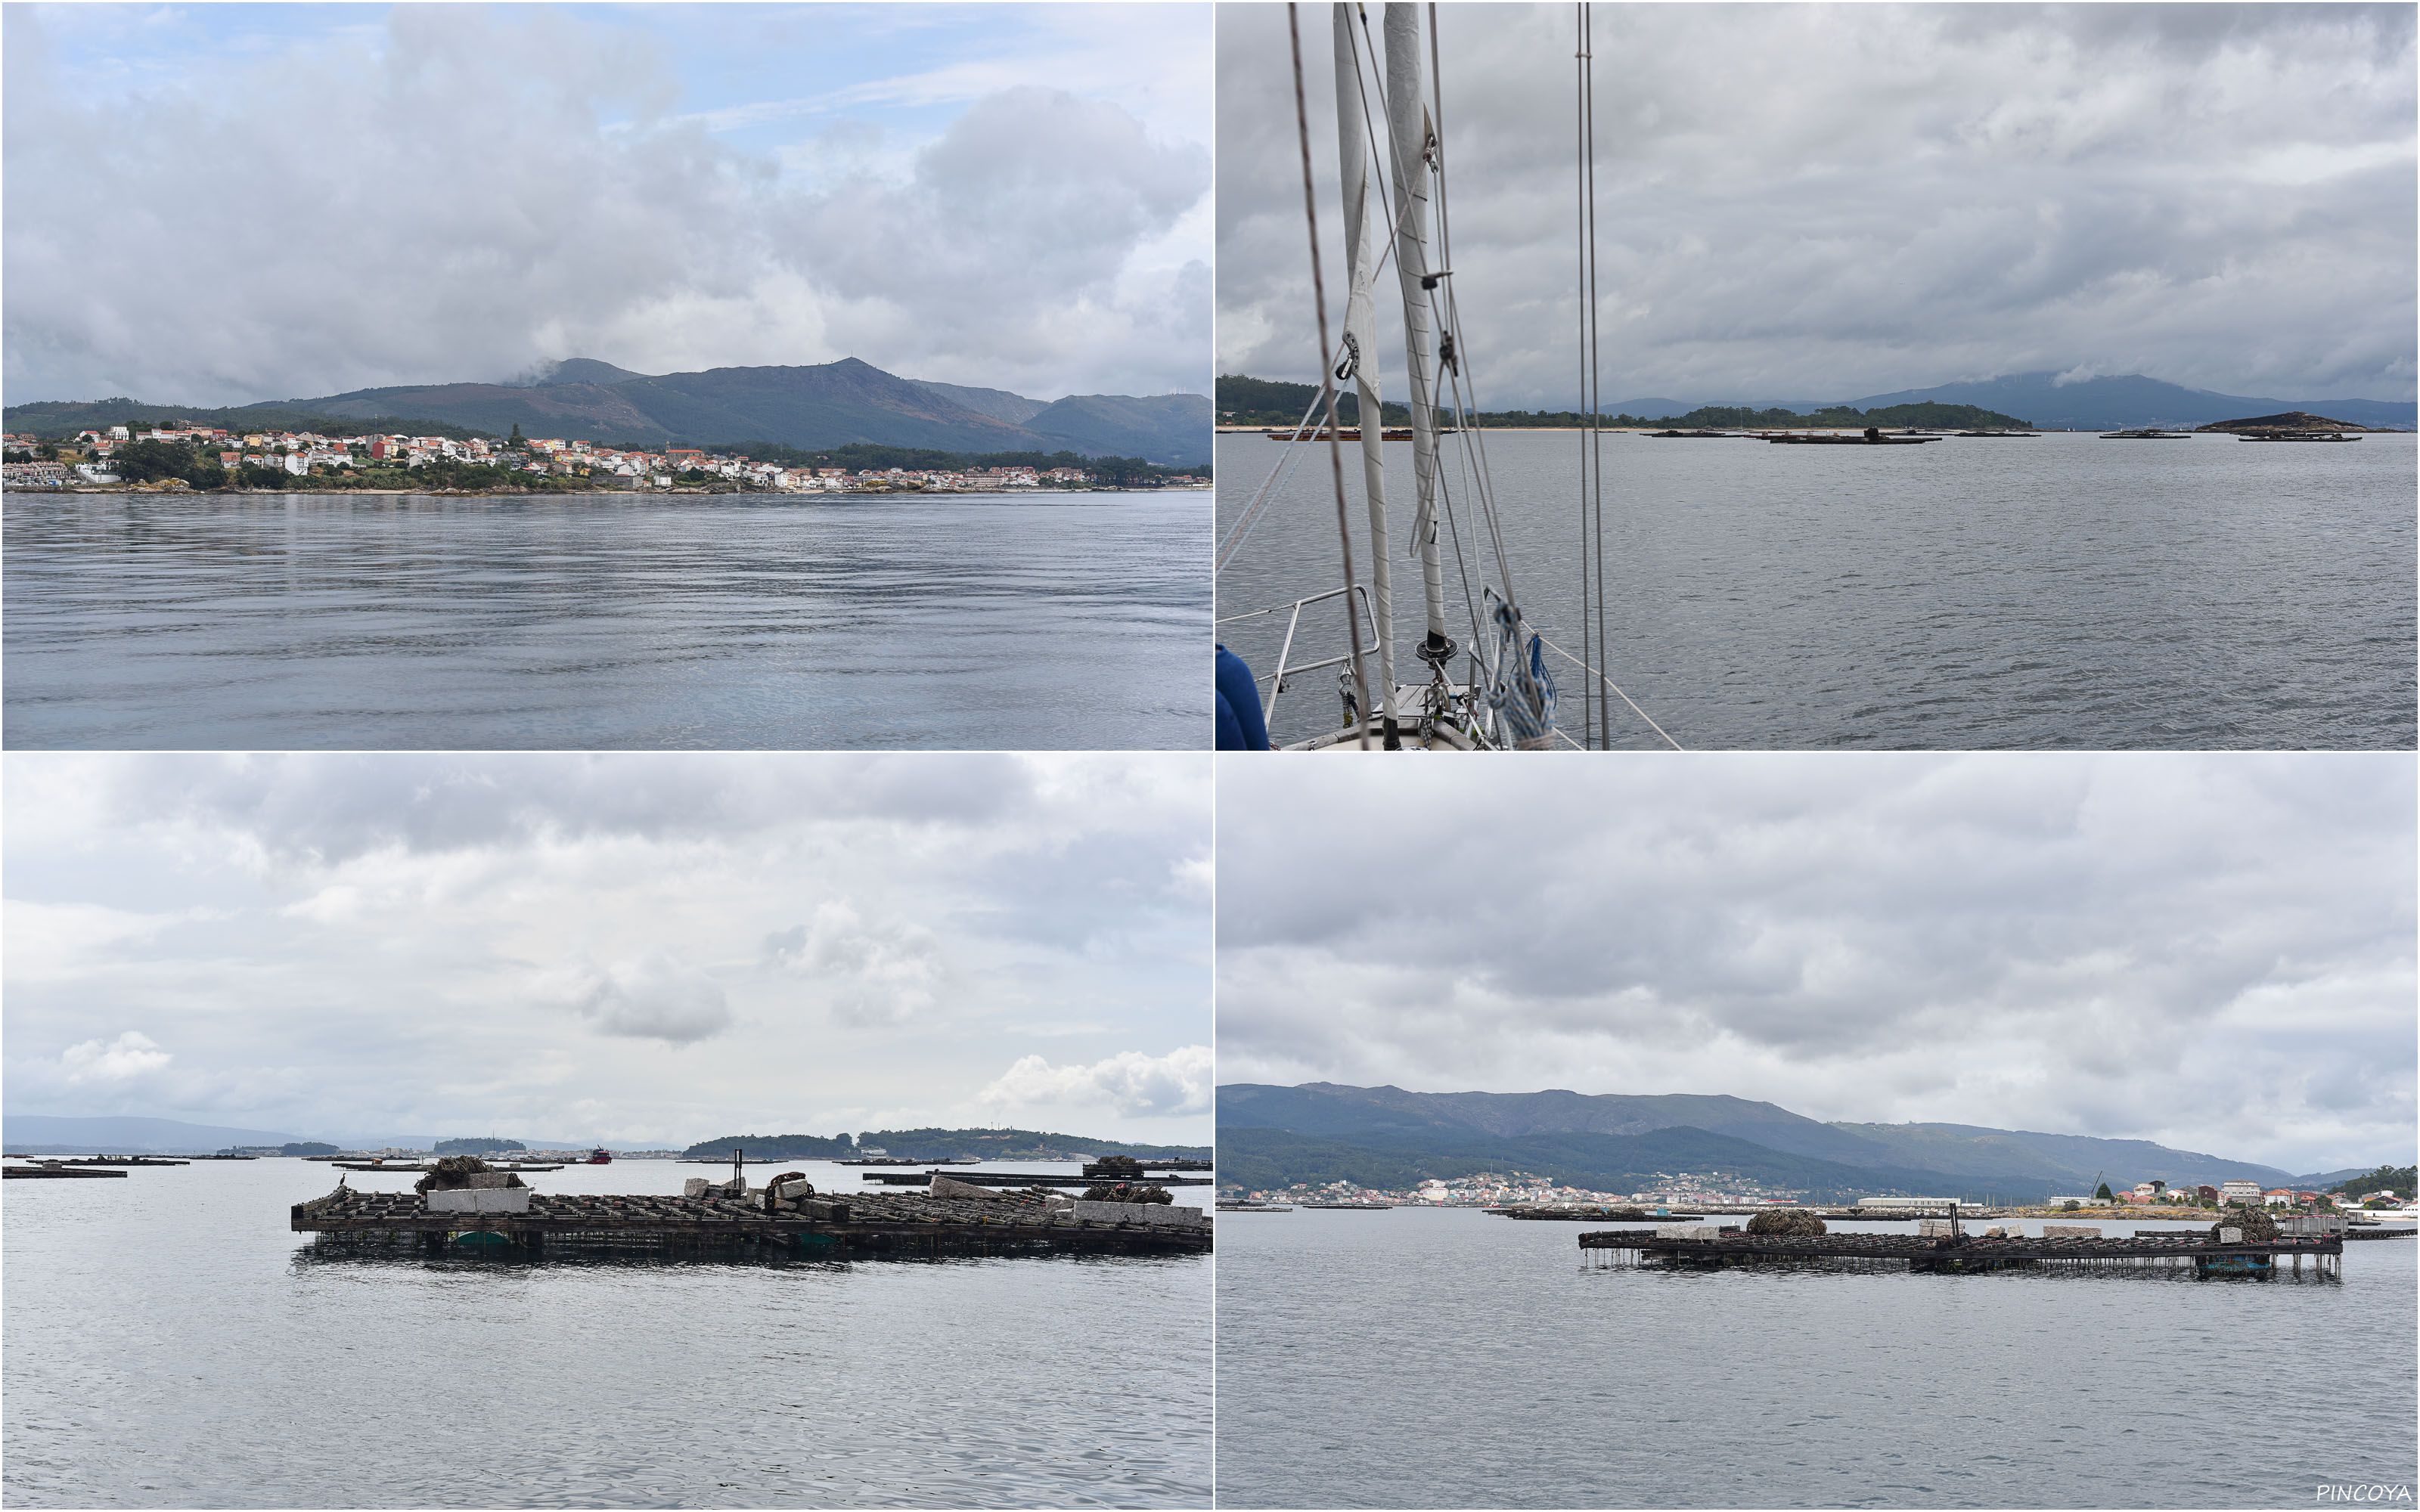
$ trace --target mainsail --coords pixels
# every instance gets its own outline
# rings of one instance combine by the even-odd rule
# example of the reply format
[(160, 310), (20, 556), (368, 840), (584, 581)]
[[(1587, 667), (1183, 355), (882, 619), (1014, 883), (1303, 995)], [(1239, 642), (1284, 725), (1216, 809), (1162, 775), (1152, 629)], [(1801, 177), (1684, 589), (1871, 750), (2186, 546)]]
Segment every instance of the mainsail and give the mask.
[(1417, 5), (1392, 0), (1384, 8), (1388, 111), (1396, 206), (1395, 255), (1404, 305), (1407, 373), (1407, 398), (1412, 413), (1416, 495), (1413, 538), (1421, 557), (1426, 633), (1419, 655), (1439, 670), (1456, 650), (1445, 628), (1445, 597), (1436, 526), (1437, 460), (1435, 388), (1432, 368), (1431, 291), (1443, 275), (1430, 273), (1427, 241), (1429, 213), (1428, 178), (1436, 148), (1421, 80), (1419, 26)]
[(1334, 376), (1356, 383), (1372, 559), (1372, 594), (1379, 654), (1379, 710), (1387, 732), (1396, 731), (1400, 715), (1395, 674), (1389, 540), (1384, 485), (1382, 443), (1383, 417), (1376, 375), (1376, 336), (1373, 290), (1373, 267), (1370, 225), (1370, 153), (1363, 121), (1350, 4), (1333, 6), (1334, 58), (1345, 246), (1349, 291), (1342, 333), (1343, 352)]

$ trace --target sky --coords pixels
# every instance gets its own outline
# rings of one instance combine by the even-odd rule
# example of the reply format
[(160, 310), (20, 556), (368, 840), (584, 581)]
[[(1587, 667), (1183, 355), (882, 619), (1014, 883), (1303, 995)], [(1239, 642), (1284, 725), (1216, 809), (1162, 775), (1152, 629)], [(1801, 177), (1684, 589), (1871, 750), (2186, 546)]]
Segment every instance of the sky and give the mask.
[(2306, 1173), (2411, 1161), (2415, 1121), (2414, 759), (2410, 755), (1752, 754), (1608, 757), (1541, 756), (1476, 784), (1457, 763), (1221, 763), (1218, 774), (1218, 1072), (1219, 1083), (1394, 1085), (1410, 1090), (1733, 1094), (1830, 1122), (1939, 1121), (2156, 1143)]
[(1027, 393), (1205, 392), (1209, 348), (1211, 79), (1207, 5), (10, 5), (5, 8), (5, 382), (7, 402), (116, 396), (209, 406), (321, 395), (385, 384), (508, 380), (573, 356), (648, 373), (860, 359), (899, 375)]
[[(1603, 399), (1837, 400), (2015, 373), (2146, 377), (2244, 397), (2411, 399), (2415, 377), (2415, 14), (2410, 6), (1680, 5), (1594, 7), (1599, 356)], [(1580, 373), (1574, 7), (1440, 6), (1443, 149), (1456, 293), (1481, 408), (1572, 408)], [(1218, 10), (1218, 360), (1219, 372), (1309, 382), (1318, 371), (1298, 136), (1283, 7), (1229, 4)], [(1304, 69), (1330, 322), (1342, 319), (1343, 292), (1329, 8), (1303, 8)], [(1391, 264), (1380, 277), (1384, 370), (1401, 397), (1402, 336)]]
[(594, 1139), (620, 1148), (675, 1147), (731, 1134), (831, 1134), (914, 1126), (1014, 1126), (1148, 1143), (1209, 1143), (1209, 786), (1206, 756), (785, 755), (15, 755), (5, 758), (5, 1098), (10, 1114), (154, 1117), (320, 1137), (389, 1134)]

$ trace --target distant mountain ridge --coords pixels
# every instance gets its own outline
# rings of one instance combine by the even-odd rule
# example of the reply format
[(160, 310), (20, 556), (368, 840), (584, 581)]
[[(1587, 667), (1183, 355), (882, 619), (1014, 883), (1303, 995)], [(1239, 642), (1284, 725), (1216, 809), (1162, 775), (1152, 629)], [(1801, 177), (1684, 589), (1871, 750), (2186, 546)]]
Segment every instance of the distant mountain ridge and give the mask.
[[(1902, 1188), (1922, 1181), (2017, 1195), (2081, 1195), (2098, 1179), (2119, 1187), (2156, 1178), (2185, 1185), (2249, 1178), (2268, 1189), (2295, 1179), (2282, 1169), (2136, 1141), (1945, 1124), (1822, 1123), (1769, 1103), (1716, 1095), (1585, 1095), (1562, 1089), (1526, 1093), (1417, 1093), (1391, 1087), (1358, 1088), (1315, 1083), (1292, 1088), (1235, 1083), (1217, 1088), (1221, 1144), (1231, 1130), (1262, 1129), (1399, 1156), (1425, 1152), (1458, 1157), (1472, 1153), (1475, 1141), (1529, 1141), (1557, 1136), (1599, 1135), (1625, 1141), (1692, 1130), (1795, 1161), (1820, 1162), (1827, 1169), (1807, 1172), (1826, 1181), (1854, 1185), (1840, 1171), (1861, 1172), (1874, 1189)], [(1640, 1158), (1645, 1151), (1601, 1149), (1590, 1158)]]
[(977, 455), (1073, 452), (1087, 456), (1130, 456), (1165, 467), (1203, 466), (1211, 459), (1211, 402), (1205, 394), (1073, 395), (1049, 403), (1001, 391), (902, 378), (853, 358), (818, 365), (721, 368), (649, 377), (590, 359), (572, 358), (514, 381), (394, 386), (217, 409), (187, 409), (121, 400), (88, 403), (44, 401), (7, 408), (8, 425), (47, 435), (95, 424), (147, 423), (190, 415), (226, 424), (288, 429), (302, 416), (315, 424), (377, 421), (458, 428), (501, 438), (518, 425), (525, 435), (659, 448), (672, 445), (718, 446), (771, 442), (810, 450), (861, 443)]
[[(1401, 1188), (1429, 1178), (1519, 1171), (1593, 1190), (1634, 1191), (1655, 1185), (1666, 1172), (1692, 1171), (1809, 1192), (1820, 1201), (1878, 1192), (1915, 1196), (1952, 1196), (1934, 1173), (1887, 1167), (1857, 1167), (1786, 1152), (1684, 1125), (1632, 1135), (1593, 1133), (1539, 1133), (1499, 1137), (1472, 1131), (1439, 1130), (1427, 1136), (1373, 1134), (1357, 1142), (1313, 1138), (1280, 1129), (1221, 1126), (1217, 1139), (1221, 1184), (1264, 1189), (1342, 1180), (1381, 1188)], [(1992, 1195), (2029, 1201), (2052, 1195), (2044, 1182), (2019, 1182), (1992, 1189)]]
[(459, 383), (377, 388), (260, 407), (363, 418), (383, 415), (433, 419), (503, 434), (518, 424), (525, 434), (599, 441), (709, 445), (770, 441), (804, 449), (861, 442), (977, 454), (1072, 451), (1088, 455), (1129, 455), (1166, 466), (1204, 462), (1210, 455), (1210, 402), (1206, 395), (1074, 395), (1048, 403), (1008, 393), (899, 378), (855, 358), (806, 366), (728, 367), (657, 376), (637, 374), (594, 360), (574, 357), (521, 383)]
[(1043, 1151), (1096, 1155), (1165, 1156), (1186, 1159), (1209, 1159), (1211, 1148), (1171, 1144), (1140, 1144), (1050, 1132), (996, 1128), (880, 1130), (824, 1136), (806, 1134), (740, 1134), (718, 1136), (690, 1145), (682, 1153), (690, 1159), (722, 1159), (736, 1147), (750, 1156), (761, 1154), (772, 1159), (845, 1159), (865, 1149), (879, 1148), (890, 1157), (918, 1162), (967, 1158), (1013, 1160), (1047, 1158)]
[(2045, 370), (1843, 399), (1752, 399), (1720, 396), (1689, 401), (1662, 398), (1629, 399), (1607, 404), (1606, 412), (1661, 418), (1710, 404), (1786, 409), (1807, 413), (1835, 403), (1864, 410), (1923, 402), (1975, 406), (2013, 415), (2045, 429), (2102, 429), (2149, 426), (2191, 426), (2299, 409), (2351, 424), (2412, 429), (2420, 424), (2420, 403), (2348, 398), (2326, 400), (2235, 396), (2180, 386), (2136, 374), (2060, 381), (2062, 375)]
[[(205, 1125), (166, 1119), (132, 1117), (69, 1117), (11, 1114), (0, 1118), (0, 1139), (10, 1150), (49, 1146), (102, 1153), (195, 1153), (241, 1145), (265, 1146), (318, 1141), (346, 1149), (431, 1148), (436, 1140), (458, 1135), (392, 1134), (307, 1134), (238, 1127)], [(576, 1149), (593, 1143), (586, 1139), (540, 1139), (510, 1134), (531, 1149)]]
[[(0, 1140), (10, 1149), (61, 1147), (86, 1153), (195, 1153), (240, 1145), (255, 1146), (319, 1141), (344, 1149), (431, 1148), (441, 1138), (467, 1137), (472, 1134), (301, 1134), (136, 1117), (73, 1117), (10, 1114), (0, 1119)], [(1164, 1143), (1140, 1144), (1056, 1133), (997, 1128), (925, 1129), (834, 1135), (726, 1136), (695, 1144), (684, 1152), (701, 1158), (723, 1157), (737, 1141), (752, 1155), (773, 1152), (763, 1144), (812, 1158), (852, 1153), (858, 1142), (882, 1146), (894, 1155), (914, 1159), (1001, 1154), (1014, 1159), (1037, 1146), (1115, 1154), (1210, 1158), (1210, 1148)], [(505, 1128), (495, 1132), (532, 1149), (578, 1149), (596, 1144), (594, 1137), (535, 1137)]]

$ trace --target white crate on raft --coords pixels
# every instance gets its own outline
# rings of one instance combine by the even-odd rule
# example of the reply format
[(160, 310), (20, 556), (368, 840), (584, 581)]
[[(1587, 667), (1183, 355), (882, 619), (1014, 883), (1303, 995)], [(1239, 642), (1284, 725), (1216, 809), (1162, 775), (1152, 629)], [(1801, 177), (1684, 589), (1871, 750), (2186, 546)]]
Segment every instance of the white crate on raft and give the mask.
[(1081, 1221), (1140, 1223), (1183, 1227), (1203, 1227), (1208, 1221), (1200, 1208), (1150, 1203), (1120, 1203), (1078, 1200), (1071, 1204), (1071, 1215)]
[(440, 1189), (426, 1194), (427, 1211), (434, 1212), (495, 1213), (526, 1213), (532, 1190), (525, 1187)]

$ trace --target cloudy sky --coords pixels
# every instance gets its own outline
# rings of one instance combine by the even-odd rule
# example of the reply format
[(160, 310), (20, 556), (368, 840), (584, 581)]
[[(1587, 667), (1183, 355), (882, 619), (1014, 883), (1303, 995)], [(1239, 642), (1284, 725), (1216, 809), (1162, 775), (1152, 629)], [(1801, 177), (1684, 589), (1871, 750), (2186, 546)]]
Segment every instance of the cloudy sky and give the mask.
[(1207, 5), (731, 5), (482, 6), (8, 5), (5, 14), (6, 397), (9, 403), (116, 395), (217, 406), (398, 383), (505, 379), (566, 356), (593, 357), (645, 373), (860, 358), (895, 373), (1057, 398), (1070, 393), (1202, 392), (1209, 356), (1210, 14)]
[[(2134, 374), (2248, 397), (2410, 399), (2414, 392), (2415, 60), (2411, 6), (1602, 5), (1595, 12), (1598, 224), (1604, 397), (1838, 399), (2011, 373)], [(1444, 147), (1458, 293), (1482, 406), (1567, 408), (1577, 395), (1574, 8), (1442, 6)], [(1310, 381), (1317, 363), (1284, 8), (1229, 4), (1218, 10), (1218, 352), (1219, 371)], [(1342, 316), (1342, 268), (1328, 7), (1304, 7), (1304, 52), (1332, 320)], [(1384, 339), (1400, 397), (1400, 322)]]
[(1519, 763), (1521, 781), (1466, 782), (1463, 764), (1221, 762), (1218, 775), (1218, 1080), (1399, 1086), (1409, 1089), (1736, 1094), (1825, 1120), (1954, 1122), (2159, 1143), (2306, 1172), (2410, 1159), (2414, 1123), (2414, 760), (2410, 756), (1946, 756), (1866, 754), (1543, 757)]
[(6, 758), (6, 1104), (12, 1114), (137, 1115), (317, 1135), (494, 1133), (646, 1147), (729, 1134), (1005, 1124), (1147, 1141), (1209, 1142), (1209, 793), (1206, 757), (780, 756), (56, 756)]

